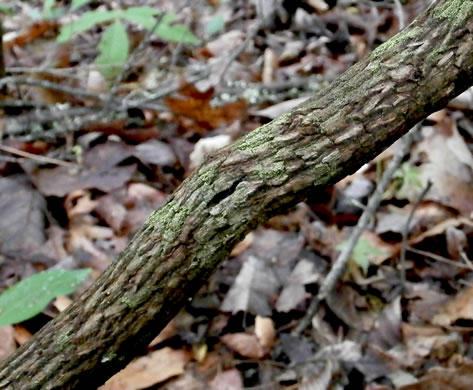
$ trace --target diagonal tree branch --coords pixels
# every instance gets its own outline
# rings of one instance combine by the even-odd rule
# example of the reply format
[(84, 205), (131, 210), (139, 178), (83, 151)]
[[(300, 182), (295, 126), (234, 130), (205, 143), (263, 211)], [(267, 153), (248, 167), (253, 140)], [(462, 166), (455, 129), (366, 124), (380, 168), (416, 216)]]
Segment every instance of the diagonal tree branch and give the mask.
[(332, 183), (353, 172), (380, 152), (420, 120), (443, 106), (473, 83), (473, 2), (469, 0), (438, 0), (406, 29), (378, 48), (368, 57), (349, 69), (329, 86), (305, 103), (277, 119), (257, 129), (210, 158), (172, 194), (166, 204), (153, 213), (125, 250), (88, 290), (65, 311), (43, 328), (36, 336), (0, 365), (0, 389), (92, 389), (99, 385), (139, 354), (213, 272), (235, 244), (262, 221), (286, 209), (305, 197), (315, 195), (320, 187)]

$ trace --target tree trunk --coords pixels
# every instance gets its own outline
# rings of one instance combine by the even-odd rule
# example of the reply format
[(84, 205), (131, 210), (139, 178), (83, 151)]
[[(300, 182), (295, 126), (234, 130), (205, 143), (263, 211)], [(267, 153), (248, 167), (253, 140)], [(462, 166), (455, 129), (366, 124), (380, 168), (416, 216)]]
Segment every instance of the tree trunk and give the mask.
[(260, 127), (210, 158), (172, 194), (166, 204), (152, 214), (128, 246), (94, 284), (64, 312), (48, 324), (0, 366), (0, 389), (94, 389), (139, 354), (201, 286), (227, 256), (234, 245), (261, 222), (317, 192), (318, 188), (335, 182), (358, 169), (427, 115), (439, 109), (473, 83), (473, 0), (440, 0), (403, 31), (378, 48), (369, 56), (349, 69), (327, 88), (305, 103), (270, 123)]

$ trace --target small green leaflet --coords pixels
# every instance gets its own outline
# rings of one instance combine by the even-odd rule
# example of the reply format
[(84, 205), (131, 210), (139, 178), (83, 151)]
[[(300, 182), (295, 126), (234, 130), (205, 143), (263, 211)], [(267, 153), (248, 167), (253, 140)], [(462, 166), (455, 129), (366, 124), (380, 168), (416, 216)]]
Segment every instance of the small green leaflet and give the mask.
[(224, 20), (223, 15), (219, 14), (217, 14), (212, 18), (206, 26), (205, 28), (208, 34), (212, 35), (222, 30), (224, 26)]
[(73, 11), (81, 7), (86, 4), (90, 3), (92, 1), (90, 0), (72, 0), (72, 1), (71, 5), (70, 10)]
[[(117, 10), (89, 11), (84, 13), (75, 21), (62, 27), (56, 41), (62, 43), (70, 40), (76, 35), (102, 23), (124, 19), (142, 26), (147, 29), (151, 29), (155, 26), (157, 21), (156, 16), (160, 14), (160, 11), (150, 7), (140, 7), (136, 6), (123, 10)], [(160, 21), (160, 22), (154, 33), (159, 37), (168, 41), (195, 44), (200, 42), (184, 24), (169, 24), (175, 19), (175, 15), (171, 14), (165, 14)]]
[(54, 7), (55, 5), (55, 0), (45, 0), (43, 6), (43, 13), (46, 14), (50, 13)]
[(38, 273), (16, 284), (0, 294), (0, 326), (4, 326), (21, 322), (31, 318), (40, 313), (52, 299), (59, 295), (66, 295), (74, 292), (77, 288), (87, 277), (91, 269), (82, 269), (80, 270), (49, 270)]
[(51, 19), (58, 17), (61, 13), (59, 9), (55, 8), (56, 4), (55, 5), (56, 1), (54, 0), (45, 0), (43, 4), (43, 7), (42, 18)]
[(56, 39), (58, 43), (63, 43), (71, 39), (76, 35), (84, 31), (89, 29), (98, 24), (113, 20), (119, 15), (120, 11), (110, 11), (106, 10), (104, 11), (89, 11), (82, 14), (80, 18), (73, 22), (62, 27), (60, 33)]
[(417, 167), (412, 165), (405, 161), (401, 166), (395, 173), (393, 177), (402, 181), (401, 187), (397, 190), (396, 195), (397, 199), (406, 199), (413, 200), (417, 198), (419, 190), (424, 186), (420, 177), (420, 169)]
[[(368, 269), (373, 257), (380, 256), (386, 253), (385, 252), (376, 247), (372, 245), (368, 239), (364, 238), (360, 238), (357, 243), (352, 253), (351, 257), (356, 264), (360, 267), (366, 276)], [(348, 242), (344, 241), (336, 246), (336, 250), (342, 251), (346, 246)]]
[(108, 81), (112, 81), (114, 77), (120, 73), (128, 57), (129, 51), (129, 44), (128, 37), (124, 24), (119, 20), (115, 20), (115, 22), (107, 28), (103, 34), (100, 42), (98, 48), (100, 52), (99, 56), (94, 60), (100, 71)]
[(0, 3), (0, 13), (1, 13), (5, 14), (10, 15), (14, 14), (14, 9), (12, 4), (2, 5)]
[(180, 42), (186, 44), (196, 44), (200, 42), (191, 32), (185, 25), (179, 24), (172, 24), (160, 23), (158, 27), (155, 31), (155, 34), (162, 39), (173, 42)]

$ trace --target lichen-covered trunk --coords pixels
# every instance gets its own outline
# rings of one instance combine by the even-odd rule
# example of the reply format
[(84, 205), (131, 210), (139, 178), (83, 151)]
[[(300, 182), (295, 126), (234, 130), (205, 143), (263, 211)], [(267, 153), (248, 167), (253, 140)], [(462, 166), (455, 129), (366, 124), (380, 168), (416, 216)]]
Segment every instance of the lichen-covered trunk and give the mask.
[(209, 277), (235, 244), (262, 221), (294, 204), (322, 186), (335, 182), (371, 159), (404, 133), (417, 122), (438, 109), (473, 83), (473, 0), (439, 0), (406, 29), (378, 48), (368, 57), (349, 69), (328, 87), (305, 103), (270, 123), (262, 126), (210, 158), (172, 194), (166, 204), (152, 214), (127, 248), (85, 293), (0, 366), (0, 389), (93, 389), (123, 367), (136, 355), (143, 351), (147, 345)]

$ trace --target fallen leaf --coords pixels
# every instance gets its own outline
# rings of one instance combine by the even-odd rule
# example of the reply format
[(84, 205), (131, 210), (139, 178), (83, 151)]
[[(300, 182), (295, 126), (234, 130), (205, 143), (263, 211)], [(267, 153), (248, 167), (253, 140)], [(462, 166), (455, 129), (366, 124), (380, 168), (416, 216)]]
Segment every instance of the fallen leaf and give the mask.
[(245, 262), (240, 272), (225, 298), (220, 309), (224, 311), (229, 311), (235, 313), (239, 311), (247, 311), (253, 314), (258, 314), (267, 316), (271, 315), (272, 307), (270, 302), (275, 295), (280, 285), (279, 281), (272, 269), (254, 256), (250, 256)]
[(190, 169), (194, 169), (203, 162), (205, 156), (220, 149), (221, 148), (230, 144), (231, 142), (231, 137), (228, 135), (219, 135), (211, 137), (205, 138), (200, 139), (195, 145), (194, 151), (190, 154)]
[(275, 339), (276, 333), (273, 320), (271, 318), (259, 316), (256, 316), (255, 321), (255, 334), (259, 341), (260, 345), (264, 348), (270, 349), (273, 345)]
[(241, 375), (237, 369), (231, 369), (233, 370), (228, 370), (217, 374), (212, 380), (209, 384), (212, 390), (239, 390), (243, 389), (243, 381)]
[(149, 345), (149, 347), (152, 347), (172, 337), (176, 334), (176, 328), (174, 320), (171, 320), (166, 326), (153, 340)]
[(25, 327), (19, 324), (15, 324), (17, 325), (14, 325), (14, 332), (15, 330), (14, 336), (15, 340), (20, 346), (30, 340), (33, 336)]
[(44, 218), (44, 214), (46, 207), (46, 203), (44, 199), (31, 185), (26, 176), (21, 175), (0, 178), (0, 248), (3, 252), (23, 250), (30, 251), (37, 250), (45, 242), (44, 227), (45, 223)]
[(463, 291), (454, 298), (445, 304), (439, 307), (436, 315), (432, 318), (432, 322), (434, 325), (445, 326), (453, 325), (456, 321), (461, 319), (468, 320), (473, 320), (473, 287), (469, 287)]
[(136, 152), (134, 153), (137, 158), (145, 164), (152, 164), (160, 166), (172, 166), (177, 162), (176, 157), (174, 153), (169, 144), (163, 142), (158, 140), (153, 139), (146, 142), (140, 144), (136, 146)]
[(294, 309), (305, 300), (308, 295), (304, 286), (319, 281), (320, 275), (316, 270), (313, 262), (302, 258), (297, 264), (288, 279), (277, 301), (275, 308), (280, 312), (288, 312)]
[(254, 238), (254, 236), (252, 232), (251, 232), (246, 235), (244, 239), (237, 244), (233, 249), (230, 255), (232, 257), (237, 257), (243, 253), (252, 245)]
[[(429, 179), (433, 184), (431, 188), (424, 199), (436, 201), (460, 211), (463, 215), (469, 215), (473, 210), (473, 205), (471, 201), (473, 193), (473, 186), (471, 185), (473, 178), (472, 168), (473, 162), (473, 158), (465, 142), (451, 122), (435, 127), (435, 133), (433, 128), (423, 128), (424, 139), (415, 148), (413, 154), (413, 159), (421, 163), (418, 167), (419, 173), (419, 177), (424, 187)], [(451, 151), (446, 153), (446, 147)]]
[(81, 190), (94, 188), (106, 192), (119, 188), (130, 180), (136, 169), (136, 164), (125, 166), (116, 166), (122, 161), (133, 155), (133, 149), (127, 145), (116, 142), (108, 142), (108, 143), (95, 146), (85, 154), (83, 165), (79, 168), (75, 168), (60, 166), (53, 168), (41, 168), (32, 174), (32, 180), (38, 188), (41, 193), (47, 196), (55, 196), (62, 197), (75, 190)]
[(333, 373), (333, 364), (330, 360), (326, 360), (323, 370), (316, 375), (312, 376), (308, 378), (304, 378), (300, 387), (299, 386), (299, 390), (325, 390), (329, 389)]
[(65, 311), (64, 310), (73, 302), (72, 299), (67, 296), (63, 295), (60, 295), (56, 297), (52, 304), (59, 312)]
[(214, 40), (211, 41), (207, 44), (205, 49), (209, 52), (214, 56), (220, 56), (236, 47), (240, 46), (243, 42), (245, 38), (245, 33), (239, 30), (232, 30), (220, 35)]
[(436, 367), (432, 369), (422, 378), (416, 383), (401, 387), (399, 390), (463, 390), (470, 389), (473, 382), (473, 361), (464, 359), (457, 367), (449, 368)]
[(208, 385), (198, 378), (187, 372), (174, 379), (170, 379), (165, 385), (161, 386), (162, 390), (208, 390)]
[(165, 348), (152, 352), (131, 362), (127, 367), (108, 380), (103, 386), (99, 387), (99, 390), (135, 390), (144, 389), (166, 380), (172, 377), (183, 373), (185, 364), (189, 361), (189, 356), (183, 351), (174, 350), (166, 346)]
[(0, 327), (0, 362), (11, 354), (16, 350), (16, 344), (14, 336), (14, 328), (9, 325)]
[(265, 354), (264, 348), (260, 344), (257, 336), (253, 334), (243, 333), (234, 333), (230, 334), (226, 334), (221, 338), (223, 342), (233, 350), (243, 356), (256, 359), (262, 358)]
[(183, 128), (191, 127), (193, 132), (204, 133), (210, 130), (215, 129), (227, 123), (241, 118), (246, 110), (246, 100), (242, 99), (217, 107), (211, 104), (211, 99), (214, 93), (212, 88), (204, 92), (200, 92), (192, 84), (184, 84), (180, 91), (181, 97), (177, 98), (171, 97), (164, 98), (164, 102), (174, 114), (177, 120)]

